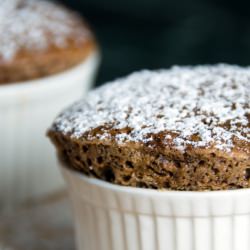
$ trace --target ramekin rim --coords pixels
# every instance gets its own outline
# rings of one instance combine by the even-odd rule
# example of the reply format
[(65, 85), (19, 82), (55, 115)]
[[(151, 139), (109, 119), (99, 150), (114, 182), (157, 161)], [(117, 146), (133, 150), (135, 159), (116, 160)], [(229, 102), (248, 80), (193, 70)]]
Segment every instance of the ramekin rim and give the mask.
[(51, 85), (50, 81), (53, 80), (68, 76), (68, 75), (77, 70), (80, 70), (82, 65), (84, 65), (93, 58), (97, 58), (98, 61), (100, 56), (100, 50), (96, 49), (93, 51), (85, 58), (79, 63), (76, 65), (61, 72), (51, 75), (39, 78), (32, 80), (23, 81), (10, 83), (11, 84), (1, 84), (0, 87), (0, 94), (3, 90), (3, 92), (14, 92), (20, 90), (20, 89), (24, 90), (32, 89), (35, 85), (36, 89), (38, 86)]
[(241, 194), (242, 195), (250, 193), (250, 188), (246, 188), (230, 190), (220, 190), (210, 191), (212, 190), (204, 191), (185, 191), (158, 189), (154, 189), (140, 188), (128, 186), (124, 186), (115, 184), (102, 180), (89, 176), (87, 176), (82, 173), (64, 166), (61, 163), (61, 167), (63, 171), (66, 171), (71, 174), (77, 178), (86, 182), (92, 185), (95, 185), (101, 188), (104, 188), (113, 191), (119, 191), (125, 193), (133, 193), (139, 195), (139, 194), (144, 195), (154, 195), (158, 197), (160, 196), (169, 197), (175, 196), (178, 198), (194, 196), (198, 198), (202, 197), (204, 198), (209, 197), (220, 196), (237, 195)]

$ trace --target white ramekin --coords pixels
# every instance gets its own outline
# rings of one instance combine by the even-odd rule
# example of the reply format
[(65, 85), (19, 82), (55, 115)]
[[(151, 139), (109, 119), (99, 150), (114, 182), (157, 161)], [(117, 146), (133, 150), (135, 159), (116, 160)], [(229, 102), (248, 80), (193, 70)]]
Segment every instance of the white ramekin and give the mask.
[(62, 167), (62, 171), (68, 186), (69, 193), (73, 203), (77, 244), (78, 250), (250, 250), (250, 190), (246, 189), (230, 191), (195, 192), (165, 191), (151, 190), (139, 188), (125, 187), (111, 184), (92, 178), (86, 177), (79, 173)]
[(53, 147), (45, 135), (47, 129), (57, 114), (66, 106), (78, 99), (82, 97), (91, 86), (99, 63), (99, 52), (93, 52), (84, 62), (64, 72), (52, 76), (25, 82), (0, 86), (0, 212), (4, 210), (9, 210), (15, 206), (30, 199), (46, 194), (62, 187), (63, 183), (62, 179), (57, 167), (57, 161), (55, 156)]

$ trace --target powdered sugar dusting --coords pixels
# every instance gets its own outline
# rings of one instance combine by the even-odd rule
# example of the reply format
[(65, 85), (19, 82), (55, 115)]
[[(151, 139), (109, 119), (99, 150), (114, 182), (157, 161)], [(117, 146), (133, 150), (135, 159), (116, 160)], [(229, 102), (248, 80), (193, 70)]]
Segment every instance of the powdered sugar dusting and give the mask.
[(89, 32), (80, 25), (82, 19), (74, 13), (56, 4), (42, 0), (1, 0), (0, 7), (0, 32), (1, 36), (0, 41), (0, 60), (9, 61), (13, 58), (20, 49), (41, 51), (46, 49), (50, 44), (60, 47), (65, 47), (67, 44), (67, 38), (71, 37), (71, 38), (76, 40), (76, 42), (85, 40), (89, 36)]
[[(234, 146), (235, 138), (250, 144), (250, 128), (249, 124), (250, 110), (249, 100), (250, 96), (250, 68), (244, 68), (222, 64), (213, 66), (179, 67), (174, 67), (169, 70), (150, 71), (146, 70), (135, 73), (125, 78), (119, 79), (91, 92), (85, 100), (81, 100), (63, 112), (56, 120), (52, 129), (78, 138), (94, 128), (103, 127), (95, 137), (102, 140), (109, 139), (114, 139), (119, 143), (123, 143), (128, 140), (147, 143), (153, 140), (153, 135), (163, 132), (165, 134), (164, 143), (169, 144), (181, 151), (185, 151), (188, 145), (196, 147), (207, 147), (213, 145), (219, 150), (230, 151)], [(114, 135), (110, 132), (110, 128), (120, 130)], [(125, 127), (130, 129), (124, 132)]]

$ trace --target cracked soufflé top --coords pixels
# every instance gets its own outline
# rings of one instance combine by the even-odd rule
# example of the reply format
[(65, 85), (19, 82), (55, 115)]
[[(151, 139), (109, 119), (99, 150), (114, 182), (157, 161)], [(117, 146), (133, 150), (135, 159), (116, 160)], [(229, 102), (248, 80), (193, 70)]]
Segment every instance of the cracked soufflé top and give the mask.
[(120, 143), (128, 141), (136, 141), (150, 144), (154, 140), (154, 136), (160, 133), (165, 134), (161, 139), (163, 145), (170, 145), (180, 151), (184, 151), (189, 147), (212, 147), (229, 153), (237, 145), (242, 144), (246, 152), (248, 152), (250, 140), (250, 68), (242, 68), (235, 66), (220, 65), (216, 66), (174, 67), (169, 70), (149, 71), (145, 70), (117, 80), (91, 92), (86, 99), (78, 102), (63, 112), (56, 120), (53, 128), (75, 138), (87, 135), (92, 129), (101, 128), (97, 133), (88, 135), (88, 139), (95, 137), (101, 140), (112, 139)]
[(86, 56), (94, 47), (94, 41), (90, 31), (81, 17), (77, 14), (56, 3), (40, 0), (2, 0), (0, 6), (0, 31), (1, 35), (0, 40), (0, 83), (5, 83), (23, 81), (41, 77), (57, 73), (73, 66), (83, 61)]
[[(55, 121), (49, 133), (59, 135), (72, 141), (80, 141), (84, 144), (110, 146), (122, 149), (128, 145), (134, 152), (139, 151), (143, 148), (143, 152), (140, 156), (142, 160), (146, 155), (155, 156), (154, 161), (148, 160), (143, 161), (139, 164), (138, 156), (134, 163), (126, 153), (126, 162), (132, 162), (132, 167), (140, 169), (149, 167), (155, 173), (155, 165), (159, 171), (165, 168), (172, 179), (181, 175), (183, 169), (192, 177), (186, 185), (195, 185), (186, 187), (183, 186), (179, 189), (199, 190), (199, 184), (204, 189), (219, 189), (222, 185), (219, 180), (225, 184), (224, 188), (231, 185), (233, 188), (248, 185), (250, 161), (250, 68), (220, 64), (212, 66), (176, 67), (166, 70), (149, 71), (145, 70), (135, 73), (107, 84), (89, 93), (86, 99), (77, 102), (62, 112)], [(199, 176), (210, 174), (204, 173), (209, 169), (213, 170), (214, 183), (212, 188), (207, 184), (203, 186), (203, 182), (209, 183), (209, 180), (199, 180), (198, 174), (201, 169), (205, 170)], [(231, 176), (234, 166), (241, 169), (242, 176)], [(95, 170), (95, 161), (89, 159), (85, 165)], [(227, 185), (224, 179), (225, 172), (229, 175)], [(174, 172), (170, 171), (169, 163), (174, 164)], [(164, 180), (166, 187), (175, 185)], [(141, 177), (136, 175), (134, 171), (135, 179), (136, 183)], [(244, 184), (238, 185), (237, 180), (241, 179)], [(112, 168), (112, 175), (117, 176)], [(217, 178), (217, 173), (222, 175)], [(173, 188), (178, 190), (178, 185)], [(95, 157), (98, 157), (98, 149)], [(59, 145), (59, 141), (54, 142)]]

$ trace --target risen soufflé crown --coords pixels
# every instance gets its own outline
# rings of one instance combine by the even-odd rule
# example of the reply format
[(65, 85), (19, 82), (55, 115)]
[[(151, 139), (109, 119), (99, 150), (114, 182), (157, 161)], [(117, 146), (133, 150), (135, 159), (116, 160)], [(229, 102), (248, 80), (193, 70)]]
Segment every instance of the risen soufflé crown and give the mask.
[(79, 101), (61, 113), (56, 119), (49, 131), (49, 135), (56, 146), (61, 160), (69, 167), (88, 175), (120, 185), (160, 189), (201, 191), (199, 190), (218, 190), (244, 188), (250, 187), (250, 68), (220, 64), (212, 66), (174, 67), (168, 70), (150, 71), (146, 70), (134, 73), (128, 76), (107, 84), (90, 92), (86, 99)]
[(85, 23), (80, 16), (60, 5), (49, 1), (41, 0), (1, 0), (0, 7), (0, 84), (30, 80), (57, 73), (65, 70), (83, 61), (90, 52), (95, 47), (93, 38)]

